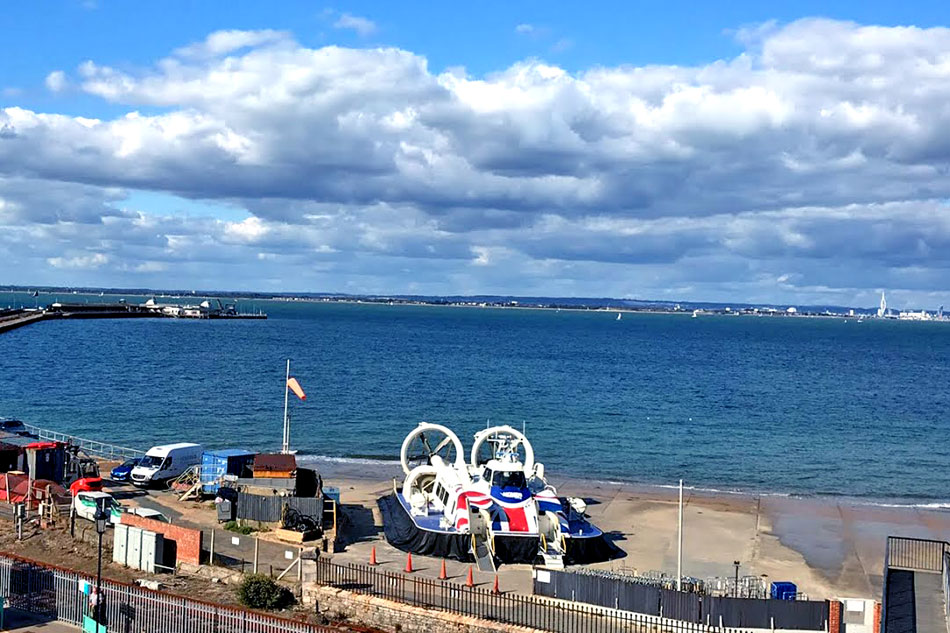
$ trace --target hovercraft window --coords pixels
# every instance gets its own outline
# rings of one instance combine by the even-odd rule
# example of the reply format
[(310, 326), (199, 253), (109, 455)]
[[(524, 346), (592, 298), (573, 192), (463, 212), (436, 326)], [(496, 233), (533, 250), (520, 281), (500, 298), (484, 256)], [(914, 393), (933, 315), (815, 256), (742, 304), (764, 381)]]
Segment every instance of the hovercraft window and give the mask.
[(437, 497), (441, 500), (443, 507), (447, 506), (449, 498), (449, 495), (446, 489), (441, 486), (437, 484), (435, 488), (435, 493)]
[(522, 488), (526, 487), (526, 482), (524, 474), (522, 471), (509, 472), (501, 471), (497, 471), (493, 474), (492, 481), (492, 485), (502, 488)]

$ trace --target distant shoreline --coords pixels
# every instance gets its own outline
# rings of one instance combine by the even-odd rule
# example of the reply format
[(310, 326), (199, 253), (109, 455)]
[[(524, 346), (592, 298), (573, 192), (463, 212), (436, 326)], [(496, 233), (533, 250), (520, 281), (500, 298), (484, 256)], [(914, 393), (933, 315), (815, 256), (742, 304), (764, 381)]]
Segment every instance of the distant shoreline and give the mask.
[[(334, 303), (358, 305), (381, 305), (493, 309), (615, 313), (622, 314), (646, 314), (696, 316), (737, 316), (844, 319), (860, 320), (877, 318), (870, 309), (855, 309), (854, 314), (827, 311), (815, 312), (790, 308), (783, 310), (771, 307), (713, 308), (691, 306), (708, 304), (677, 302), (673, 308), (661, 302), (646, 302), (641, 306), (600, 304), (594, 305), (578, 304), (536, 303), (462, 300), (390, 298), (371, 296), (336, 296), (254, 295), (217, 292), (209, 294), (167, 294), (138, 292), (113, 292), (102, 294), (89, 291), (44, 291), (44, 294), (64, 294), (69, 297), (131, 297), (199, 300), (207, 298), (224, 297), (238, 301), (252, 302), (261, 301), (280, 303)], [(0, 292), (29, 293), (29, 289), (14, 288), (0, 289)], [(62, 297), (56, 296), (56, 301), (65, 301)], [(633, 300), (615, 299), (620, 302)]]

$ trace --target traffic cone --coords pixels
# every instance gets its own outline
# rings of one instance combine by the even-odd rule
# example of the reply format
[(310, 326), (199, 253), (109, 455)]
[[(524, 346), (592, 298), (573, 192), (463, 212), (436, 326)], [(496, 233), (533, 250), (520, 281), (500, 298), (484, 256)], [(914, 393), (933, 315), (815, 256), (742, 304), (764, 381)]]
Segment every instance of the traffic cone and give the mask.
[(441, 580), (445, 580), (448, 578), (447, 575), (446, 564), (444, 558), (441, 563), (441, 568), (439, 576), (440, 581)]
[(465, 586), (469, 588), (474, 587), (473, 572), (472, 566), (470, 566), (468, 570)]
[(371, 566), (375, 566), (378, 564), (376, 554), (376, 548), (374, 545), (371, 550), (369, 564)]
[(411, 573), (413, 572), (412, 559), (411, 552), (407, 554), (407, 560), (405, 570), (406, 573)]
[(495, 574), (493, 586), (492, 591), (493, 594), (499, 594), (501, 593), (499, 587), (499, 578), (497, 574)]

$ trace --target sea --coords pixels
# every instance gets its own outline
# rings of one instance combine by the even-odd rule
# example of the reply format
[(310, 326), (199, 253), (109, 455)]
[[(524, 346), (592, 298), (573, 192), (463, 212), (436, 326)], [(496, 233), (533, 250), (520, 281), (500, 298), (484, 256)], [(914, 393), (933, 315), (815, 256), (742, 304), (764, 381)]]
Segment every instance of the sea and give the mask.
[[(452, 427), (468, 450), (473, 434), (487, 425), (508, 424), (524, 430), (550, 475), (663, 486), (683, 480), (694, 488), (728, 492), (812, 496), (841, 496), (875, 503), (950, 508), (950, 323), (792, 317), (702, 316), (615, 312), (259, 300), (238, 302), (240, 310), (267, 312), (268, 320), (119, 319), (46, 321), (0, 335), (0, 414), (67, 433), (140, 449), (162, 443), (191, 440), (212, 448), (278, 449), (281, 441), (286, 359), (308, 398), (290, 400), (292, 444), (302, 459), (336, 460), (367, 467), (397, 460), (403, 438), (422, 420)], [(0, 305), (51, 301), (18, 293), (0, 293)], [(60, 301), (110, 301), (118, 298), (68, 295)], [(194, 300), (167, 298), (175, 304)]]

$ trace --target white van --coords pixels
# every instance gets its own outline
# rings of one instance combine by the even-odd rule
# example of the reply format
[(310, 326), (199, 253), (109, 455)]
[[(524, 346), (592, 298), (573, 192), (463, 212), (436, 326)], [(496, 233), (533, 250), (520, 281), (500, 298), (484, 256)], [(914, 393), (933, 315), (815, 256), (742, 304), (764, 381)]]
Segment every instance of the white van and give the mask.
[(165, 483), (179, 476), (192, 466), (200, 464), (202, 459), (203, 449), (201, 445), (190, 443), (179, 443), (152, 447), (138, 465), (131, 472), (131, 480), (134, 485), (141, 487)]

